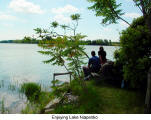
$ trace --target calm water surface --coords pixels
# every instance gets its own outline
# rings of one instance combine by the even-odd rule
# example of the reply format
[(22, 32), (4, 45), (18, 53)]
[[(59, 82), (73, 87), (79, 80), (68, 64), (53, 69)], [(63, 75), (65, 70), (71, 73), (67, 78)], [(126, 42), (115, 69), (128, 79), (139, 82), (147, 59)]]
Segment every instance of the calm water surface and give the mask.
[[(44, 90), (49, 90), (50, 86), (51, 86), (51, 82), (53, 78), (53, 73), (59, 72), (65, 72), (65, 71), (63, 67), (53, 66), (50, 64), (45, 64), (41, 61), (47, 60), (49, 57), (36, 52), (42, 49), (37, 46), (38, 45), (32, 44), (0, 44), (0, 101), (1, 101), (4, 100), (4, 104), (6, 109), (9, 109), (9, 113), (18, 113), (25, 107), (26, 101), (27, 101), (25, 96), (20, 94), (19, 92), (20, 86), (22, 83), (29, 82), (35, 82), (41, 84)], [(113, 58), (113, 54), (115, 50), (119, 48), (120, 47), (108, 46), (104, 46), (104, 48), (107, 53), (107, 58), (111, 60), (115, 60)], [(95, 50), (97, 54), (98, 49), (99, 51), (99, 46), (85, 46), (85, 50), (90, 57), (91, 54), (91, 50)], [(63, 81), (67, 81), (69, 77), (67, 76), (63, 76), (65, 77), (56, 78)], [(1, 102), (0, 102), (0, 106), (1, 106)]]

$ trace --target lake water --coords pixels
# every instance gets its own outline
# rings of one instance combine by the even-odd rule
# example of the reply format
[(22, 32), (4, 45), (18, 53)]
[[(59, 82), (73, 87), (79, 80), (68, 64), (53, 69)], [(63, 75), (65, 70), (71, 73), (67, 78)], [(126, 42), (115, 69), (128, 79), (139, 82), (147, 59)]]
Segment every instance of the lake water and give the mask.
[[(18, 113), (22, 110), (21, 109), (25, 108), (26, 102), (27, 101), (25, 96), (20, 94), (19, 92), (20, 86), (22, 83), (29, 82), (35, 82), (41, 84), (43, 89), (45, 90), (49, 90), (51, 85), (51, 82), (53, 78), (53, 73), (57, 73), (65, 72), (65, 70), (63, 67), (53, 66), (50, 64), (45, 64), (41, 61), (47, 60), (49, 57), (36, 52), (42, 49), (35, 44), (0, 44), (0, 100), (1, 102), (3, 99), (5, 108), (10, 111), (7, 113)], [(107, 58), (111, 60), (115, 60), (113, 58), (113, 54), (115, 50), (119, 48), (120, 47), (110, 46), (104, 46), (104, 49), (107, 53)], [(91, 55), (91, 51), (93, 50), (97, 52), (99, 50), (99, 46), (85, 46), (85, 50), (89, 56)], [(62, 77), (56, 78), (63, 81), (68, 81), (69, 77), (66, 76)], [(0, 101), (0, 109), (2, 105)]]

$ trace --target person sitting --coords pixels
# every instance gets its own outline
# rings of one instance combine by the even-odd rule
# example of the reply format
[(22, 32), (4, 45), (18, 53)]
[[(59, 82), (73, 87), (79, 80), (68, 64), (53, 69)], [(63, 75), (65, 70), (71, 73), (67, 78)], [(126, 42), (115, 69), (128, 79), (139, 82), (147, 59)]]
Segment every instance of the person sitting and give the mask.
[(101, 64), (101, 68), (99, 72), (99, 73), (103, 79), (103, 76), (105, 80), (106, 79), (110, 77), (111, 79), (112, 77), (113, 70), (112, 72), (114, 62), (113, 62), (110, 60), (106, 58), (106, 52), (103, 50), (99, 51), (98, 50), (98, 54), (100, 59)]
[(103, 46), (100, 46), (99, 51), (104, 51), (104, 50)]
[(98, 54), (100, 59), (101, 65), (105, 64), (107, 61), (106, 57), (106, 53), (103, 49), (102, 51), (99, 51)]
[(96, 56), (95, 51), (92, 51), (91, 53), (92, 57), (89, 59), (88, 63), (88, 67), (83, 67), (83, 69), (85, 77), (89, 76), (91, 73), (91, 72), (95, 72), (95, 73), (99, 72), (99, 71), (101, 67), (100, 60), (98, 56)]

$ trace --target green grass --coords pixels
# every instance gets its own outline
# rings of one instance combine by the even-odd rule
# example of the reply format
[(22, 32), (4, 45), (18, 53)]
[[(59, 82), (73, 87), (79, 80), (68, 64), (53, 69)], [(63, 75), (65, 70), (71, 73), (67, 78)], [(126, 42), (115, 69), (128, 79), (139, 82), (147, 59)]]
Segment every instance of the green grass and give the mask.
[(145, 101), (143, 93), (139, 92), (140, 91), (135, 91), (123, 89), (113, 87), (108, 85), (103, 85), (105, 86), (95, 86), (98, 90), (100, 94), (99, 94), (102, 100), (101, 107), (102, 111), (101, 109), (100, 113), (109, 114), (115, 114), (113, 113), (120, 114), (140, 114), (144, 112), (144, 103)]
[(29, 82), (31, 83), (25, 83), (21, 85), (21, 92), (25, 93), (26, 96), (28, 100), (32, 102), (32, 101), (35, 102), (39, 100), (39, 97), (41, 93), (41, 86), (35, 83)]
[(89, 91), (85, 92), (80, 91), (82, 92), (78, 95), (79, 97), (78, 101), (73, 103), (69, 103), (64, 105), (60, 105), (60, 104), (57, 106), (53, 112), (53, 113), (58, 114), (84, 114), (89, 113), (93, 114), (98, 113), (99, 109), (101, 108), (100, 103), (101, 103), (101, 99), (99, 98), (98, 93), (96, 89), (89, 86), (88, 85), (88, 90)]
[[(144, 113), (144, 108), (145, 94), (142, 93), (142, 92), (134, 90), (130, 90), (118, 88), (108, 84), (101, 83), (98, 85), (94, 84), (94, 83), (93, 79), (92, 81), (88, 81), (86, 82), (87, 88), (87, 92), (84, 92), (81, 87), (82, 86), (78, 85), (78, 82), (74, 81), (71, 83), (71, 87), (70, 88), (72, 91), (72, 93), (79, 96), (79, 100), (75, 103), (65, 104), (64, 105), (60, 104), (55, 107), (54, 111), (48, 113), (59, 114), (106, 114), (139, 114)], [(41, 93), (39, 103), (35, 104), (28, 104), (26, 108), (27, 109), (24, 109), (22, 113), (39, 113), (50, 100), (53, 99), (54, 95), (55, 94), (51, 93), (42, 92), (42, 95)], [(67, 89), (67, 87), (65, 84), (65, 88)], [(62, 86), (61, 89), (64, 89)]]
[(92, 114), (93, 113), (100, 114), (140, 114), (144, 112), (144, 101), (145, 95), (139, 91), (130, 90), (118, 88), (104, 83), (100, 84), (99, 86), (94, 84), (94, 81), (88, 81), (87, 83), (88, 89), (87, 94), (83, 93), (79, 87), (78, 85), (74, 86), (72, 86), (73, 93), (75, 93), (79, 95), (80, 96), (79, 99), (78, 103), (74, 104), (69, 104), (60, 106), (60, 105), (55, 109), (54, 113), (58, 113), (62, 114), (66, 113), (70, 114), (75, 113), (84, 114), (82, 113)]
[(45, 106), (49, 103), (49, 101), (53, 99), (53, 97), (51, 93), (49, 92), (41, 92), (40, 97), (39, 95), (39, 99), (37, 103), (29, 102), (26, 107), (26, 108), (22, 110), (22, 113), (25, 114), (37, 114), (41, 113), (41, 112)]

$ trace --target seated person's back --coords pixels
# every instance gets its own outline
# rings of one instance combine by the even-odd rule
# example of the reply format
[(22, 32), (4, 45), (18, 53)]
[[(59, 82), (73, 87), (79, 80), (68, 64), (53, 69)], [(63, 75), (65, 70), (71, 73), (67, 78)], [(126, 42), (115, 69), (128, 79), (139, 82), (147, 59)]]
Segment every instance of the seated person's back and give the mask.
[(91, 53), (92, 57), (89, 59), (88, 66), (90, 68), (91, 72), (98, 72), (100, 69), (101, 68), (100, 61), (99, 57), (95, 56), (95, 51), (92, 51)]
[(106, 57), (106, 53), (103, 49), (102, 51), (99, 51), (98, 54), (100, 59), (101, 65), (105, 64), (107, 61)]

